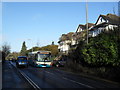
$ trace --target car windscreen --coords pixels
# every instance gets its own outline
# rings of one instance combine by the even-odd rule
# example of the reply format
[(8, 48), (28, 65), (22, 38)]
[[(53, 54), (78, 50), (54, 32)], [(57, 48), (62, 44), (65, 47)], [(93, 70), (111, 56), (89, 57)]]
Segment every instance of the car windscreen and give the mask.
[(27, 62), (27, 60), (16, 60), (19, 62)]
[(27, 58), (25, 57), (18, 57), (18, 60), (27, 60)]
[(27, 61), (27, 58), (25, 57), (18, 57), (18, 61), (20, 62), (21, 61)]

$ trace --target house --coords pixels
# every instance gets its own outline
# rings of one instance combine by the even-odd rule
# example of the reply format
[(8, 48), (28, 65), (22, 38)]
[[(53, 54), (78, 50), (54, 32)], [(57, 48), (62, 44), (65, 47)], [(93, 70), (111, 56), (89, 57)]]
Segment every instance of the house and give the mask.
[(78, 44), (78, 40), (79, 36), (80, 33), (85, 30), (85, 26), (81, 24), (79, 24), (75, 33), (73, 34), (72, 39), (74, 42), (74, 44), (72, 44), (73, 46), (77, 44)]
[(63, 54), (67, 54), (70, 48), (70, 47), (74, 42), (72, 38), (73, 32), (69, 32), (68, 34), (62, 34), (62, 36), (60, 38), (58, 42), (59, 43), (58, 48), (59, 52)]
[(81, 32), (85, 30), (85, 25), (79, 24), (77, 28), (76, 33)]
[(97, 20), (94, 26), (90, 27), (89, 30), (89, 37), (94, 37), (101, 33), (103, 31), (113, 30), (113, 28), (120, 26), (120, 17), (116, 15), (112, 14), (109, 14), (105, 15), (100, 15)]
[[(78, 44), (80, 40), (85, 40), (86, 38), (86, 26), (87, 24), (84, 25), (80, 24), (79, 24), (77, 29), (75, 33), (73, 35), (73, 39), (75, 42), (74, 46), (75, 45), (77, 45)], [(92, 23), (88, 23), (88, 28), (92, 27), (94, 24)]]
[(59, 43), (58, 48), (59, 52), (63, 54), (63, 53), (66, 54), (67, 54), (70, 49), (71, 48), (75, 46), (76, 46), (77, 42), (78, 43), (77, 39), (79, 39), (76, 37), (80, 35), (78, 35), (81, 31), (82, 33), (85, 29), (85, 25), (79, 24), (79, 27), (78, 25), (77, 29), (75, 33), (74, 32), (70, 32), (66, 34), (62, 34), (62, 35), (59, 40), (58, 43)]
[[(90, 37), (94, 37), (101, 33), (103, 31), (107, 31), (112, 30), (116, 27), (119, 27), (120, 25), (120, 16), (119, 16), (112, 14), (108, 14), (106, 15), (100, 15), (97, 20), (95, 24), (91, 23), (88, 23), (89, 38)], [(87, 33), (86, 28), (87, 24), (84, 25), (80, 24), (79, 24), (77, 28), (76, 32), (72, 33), (74, 32), (71, 32), (67, 34), (62, 34), (62, 36), (60, 38), (58, 44), (59, 42), (58, 48), (61, 53), (66, 53), (66, 55), (71, 48), (76, 48), (76, 47), (80, 40), (84, 40), (82, 41), (86, 40), (87, 36)]]
[(72, 41), (68, 40), (63, 41), (57, 42), (59, 43), (58, 48), (59, 52), (66, 53), (68, 53), (68, 51), (70, 48), (69, 43)]

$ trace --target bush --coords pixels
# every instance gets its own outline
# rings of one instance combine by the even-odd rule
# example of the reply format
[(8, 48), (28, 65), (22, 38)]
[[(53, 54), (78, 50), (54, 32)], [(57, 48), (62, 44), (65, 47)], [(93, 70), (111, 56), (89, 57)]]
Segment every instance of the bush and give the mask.
[(120, 27), (119, 29), (115, 28), (113, 31), (109, 30), (108, 32), (103, 32), (100, 34), (98, 36), (89, 38), (89, 42), (87, 45), (85, 41), (80, 41), (76, 49), (71, 51), (68, 55), (68, 68), (69, 68), (73, 71), (79, 71), (84, 73), (88, 73), (96, 76), (103, 77), (107, 79), (115, 80), (116, 81), (120, 79)]
[[(120, 32), (120, 31), (119, 31), (116, 29), (117, 30), (106, 32), (104, 32), (97, 36), (93, 38), (89, 38), (89, 43), (88, 45), (84, 44), (86, 45), (82, 45), (84, 47), (78, 46), (78, 47), (76, 51), (77, 51), (76, 54), (79, 53), (79, 60), (84, 60), (81, 62), (85, 61), (84, 62), (91, 66), (119, 66), (120, 64), (120, 55), (119, 57), (120, 49), (120, 38), (119, 38), (117, 33), (115, 32), (119, 32)], [(79, 43), (81, 44), (81, 42)]]

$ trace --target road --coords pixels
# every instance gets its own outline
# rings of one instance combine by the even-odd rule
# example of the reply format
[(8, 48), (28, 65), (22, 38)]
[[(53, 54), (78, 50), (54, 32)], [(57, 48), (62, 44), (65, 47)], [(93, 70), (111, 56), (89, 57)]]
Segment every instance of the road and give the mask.
[(5, 88), (32, 88), (23, 78), (17, 71), (18, 70), (15, 70), (11, 64), (7, 61), (3, 64), (2, 69), (2, 86), (3, 90)]
[(0, 62), (0, 90), (2, 89), (2, 62)]
[[(52, 68), (38, 68), (30, 66), (27, 68), (20, 68), (19, 70), (32, 80), (40, 89), (47, 88), (57, 89), (58, 88), (120, 88), (120, 86), (117, 84), (110, 83), (103, 81), (99, 80), (95, 80), (83, 77), (79, 75), (74, 74), (64, 71), (63, 71), (59, 69), (54, 67)], [(34, 88), (18, 73), (17, 69), (14, 68), (16, 67), (15, 63), (13, 63), (11, 64), (8, 60), (3, 66), (3, 88)], [(12, 66), (14, 65), (15, 67)]]

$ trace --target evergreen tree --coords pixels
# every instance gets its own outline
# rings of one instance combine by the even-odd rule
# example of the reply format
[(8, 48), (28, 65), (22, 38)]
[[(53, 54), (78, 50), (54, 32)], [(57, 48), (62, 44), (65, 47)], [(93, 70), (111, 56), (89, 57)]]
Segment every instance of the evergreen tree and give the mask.
[(54, 41), (53, 40), (51, 45), (54, 45)]
[(25, 56), (26, 56), (27, 52), (27, 48), (25, 44), (25, 42), (24, 40), (22, 47), (20, 54), (20, 55)]

